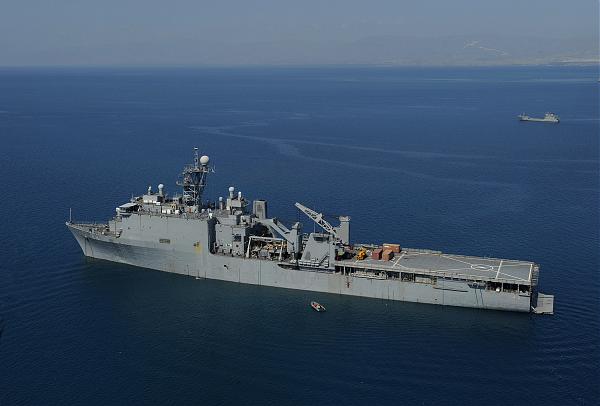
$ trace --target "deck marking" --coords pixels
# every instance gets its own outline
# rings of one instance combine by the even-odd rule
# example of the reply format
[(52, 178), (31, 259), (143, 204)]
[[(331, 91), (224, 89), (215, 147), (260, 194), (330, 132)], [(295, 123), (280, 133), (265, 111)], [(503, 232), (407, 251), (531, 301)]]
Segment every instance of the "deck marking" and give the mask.
[(518, 277), (515, 276), (510, 274), (504, 273), (499, 273), (502, 275), (506, 276), (515, 280), (526, 281), (525, 279)]
[(470, 266), (474, 264), (464, 261), (444, 255), (441, 256), (447, 259), (452, 260), (466, 264)]
[(446, 269), (440, 268), (436, 270), (438, 271), (445, 272), (462, 271), (466, 271), (473, 270), (470, 268), (454, 268)]
[(498, 279), (499, 273), (500, 275), (500, 270), (502, 266), (503, 262), (503, 260), (501, 260), (499, 265), (497, 271), (495, 278), (496, 279)]
[(472, 264), (470, 267), (470, 269), (478, 271), (486, 272), (495, 270), (494, 269), (494, 266), (490, 265), (480, 264)]
[(394, 263), (392, 267), (396, 267), (399, 261), (404, 257), (405, 253), (402, 253)]

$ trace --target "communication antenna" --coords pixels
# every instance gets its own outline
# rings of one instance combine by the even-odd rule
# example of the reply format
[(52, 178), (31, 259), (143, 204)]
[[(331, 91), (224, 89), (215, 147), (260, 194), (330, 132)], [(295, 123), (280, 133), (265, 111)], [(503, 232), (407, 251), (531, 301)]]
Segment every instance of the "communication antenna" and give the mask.
[(213, 168), (209, 166), (210, 158), (205, 155), (199, 156), (199, 148), (194, 146), (193, 164), (185, 166), (177, 185), (181, 186), (183, 190), (183, 200), (186, 205), (201, 207), (202, 194), (206, 185), (207, 174), (210, 172), (215, 172)]

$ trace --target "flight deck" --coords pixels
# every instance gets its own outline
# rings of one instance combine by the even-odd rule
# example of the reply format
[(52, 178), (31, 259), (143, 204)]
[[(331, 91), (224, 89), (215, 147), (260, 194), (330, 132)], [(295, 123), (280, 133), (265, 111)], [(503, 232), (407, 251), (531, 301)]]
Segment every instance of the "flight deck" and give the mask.
[(533, 262), (450, 254), (435, 251), (403, 248), (401, 253), (387, 261), (374, 259), (368, 255), (363, 261), (354, 258), (346, 260), (336, 261), (336, 265), (384, 271), (390, 271), (419, 273), (453, 279), (493, 281), (516, 284), (531, 285), (533, 275), (538, 272), (538, 266)]

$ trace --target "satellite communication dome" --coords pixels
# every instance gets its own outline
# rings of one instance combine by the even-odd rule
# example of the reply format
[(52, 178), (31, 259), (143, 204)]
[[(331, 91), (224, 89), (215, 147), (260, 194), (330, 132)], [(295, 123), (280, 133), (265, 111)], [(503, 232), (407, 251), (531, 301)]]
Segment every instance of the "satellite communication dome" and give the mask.
[(236, 189), (232, 186), (229, 187), (229, 192), (234, 192), (235, 190)]
[(209, 157), (205, 155), (203, 155), (200, 159), (200, 164), (203, 165), (207, 165), (209, 162)]

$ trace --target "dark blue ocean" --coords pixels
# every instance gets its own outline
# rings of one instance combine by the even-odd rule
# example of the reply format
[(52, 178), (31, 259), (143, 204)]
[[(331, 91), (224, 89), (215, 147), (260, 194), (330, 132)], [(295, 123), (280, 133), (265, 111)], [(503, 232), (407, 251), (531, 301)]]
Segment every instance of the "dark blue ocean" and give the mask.
[[(597, 67), (459, 68), (331, 68), (159, 69), (0, 69), (0, 247), (0, 404), (68, 404), (443, 405), (590, 405), (599, 403), (600, 328), (599, 235), (599, 76)], [(192, 159), (192, 146), (199, 146), (216, 166), (205, 195), (215, 199), (233, 185), (251, 198), (267, 198), (270, 212), (288, 224), (299, 219), (312, 231), (310, 220), (301, 217), (292, 204), (297, 201), (330, 215), (350, 214), (354, 242), (398, 242), (404, 246), (476, 255), (531, 260), (541, 264), (540, 291), (556, 295), (553, 317), (376, 300), (222, 283), (86, 259), (65, 226), (70, 207), (77, 220), (104, 220), (113, 215), (114, 208), (153, 185), (164, 183), (168, 192), (176, 192), (175, 180), (182, 166)], [(560, 125), (520, 123), (516, 114), (542, 115), (550, 110), (562, 118)], [(329, 308), (327, 314), (314, 313), (307, 304), (315, 298)]]

